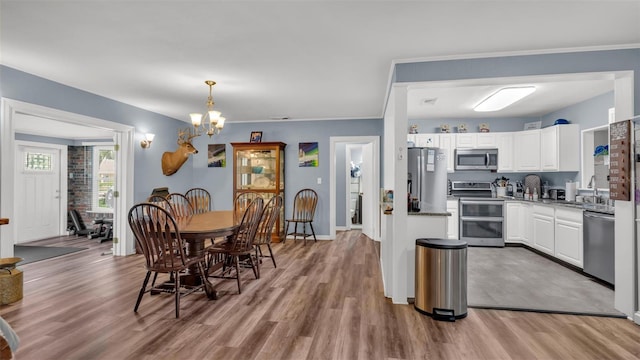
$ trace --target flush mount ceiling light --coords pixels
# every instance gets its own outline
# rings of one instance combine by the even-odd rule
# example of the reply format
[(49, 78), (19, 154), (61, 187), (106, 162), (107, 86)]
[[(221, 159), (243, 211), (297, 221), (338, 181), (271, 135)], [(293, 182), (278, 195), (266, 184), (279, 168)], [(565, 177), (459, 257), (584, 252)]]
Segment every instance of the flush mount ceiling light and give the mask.
[(205, 82), (209, 87), (209, 95), (207, 99), (207, 111), (205, 114), (197, 113), (191, 113), (190, 116), (192, 124), (195, 129), (196, 136), (206, 133), (210, 137), (221, 132), (224, 126), (225, 118), (220, 116), (221, 112), (213, 110), (214, 102), (212, 96), (212, 88), (217, 82), (210, 80), (206, 80)]
[(474, 110), (478, 112), (487, 112), (500, 110), (518, 101), (534, 92), (536, 88), (533, 86), (527, 86), (523, 87), (509, 87), (503, 88), (494, 93), (482, 101), (474, 107)]

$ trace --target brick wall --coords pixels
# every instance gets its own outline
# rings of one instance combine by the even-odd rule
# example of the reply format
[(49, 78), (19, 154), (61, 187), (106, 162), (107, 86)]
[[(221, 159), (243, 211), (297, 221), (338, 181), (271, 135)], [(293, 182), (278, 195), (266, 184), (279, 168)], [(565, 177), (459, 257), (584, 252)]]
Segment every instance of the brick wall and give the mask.
[(91, 210), (92, 194), (92, 180), (93, 172), (92, 170), (93, 148), (89, 146), (68, 146), (68, 210), (75, 209), (79, 212), (85, 225), (90, 228), (93, 217), (86, 212)]

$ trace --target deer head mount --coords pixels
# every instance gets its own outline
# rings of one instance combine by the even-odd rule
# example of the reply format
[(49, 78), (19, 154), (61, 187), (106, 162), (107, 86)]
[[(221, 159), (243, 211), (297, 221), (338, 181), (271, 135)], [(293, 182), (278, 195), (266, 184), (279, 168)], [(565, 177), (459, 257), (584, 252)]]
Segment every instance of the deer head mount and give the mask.
[(191, 140), (200, 135), (190, 129), (185, 130), (180, 130), (178, 133), (178, 138), (177, 142), (178, 146), (177, 150), (173, 152), (164, 152), (162, 156), (162, 170), (164, 175), (169, 176), (177, 172), (186, 161), (191, 154), (197, 154), (198, 150), (192, 145)]

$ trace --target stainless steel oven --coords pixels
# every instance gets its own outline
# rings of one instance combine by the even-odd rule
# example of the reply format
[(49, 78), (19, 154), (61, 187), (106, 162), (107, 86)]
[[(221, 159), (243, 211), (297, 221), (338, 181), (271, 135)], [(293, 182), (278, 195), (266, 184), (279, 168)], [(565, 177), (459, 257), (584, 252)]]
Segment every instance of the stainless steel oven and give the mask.
[(459, 197), (459, 239), (467, 242), (469, 246), (483, 246), (504, 247), (504, 200), (492, 197), (491, 182), (452, 181), (451, 195)]
[(459, 210), (460, 214), (459, 223), (459, 232), (460, 240), (467, 241), (468, 245), (473, 246), (485, 246), (504, 247), (504, 222), (503, 209), (504, 203), (502, 200), (493, 198), (484, 199), (480, 198), (461, 198), (459, 202)]

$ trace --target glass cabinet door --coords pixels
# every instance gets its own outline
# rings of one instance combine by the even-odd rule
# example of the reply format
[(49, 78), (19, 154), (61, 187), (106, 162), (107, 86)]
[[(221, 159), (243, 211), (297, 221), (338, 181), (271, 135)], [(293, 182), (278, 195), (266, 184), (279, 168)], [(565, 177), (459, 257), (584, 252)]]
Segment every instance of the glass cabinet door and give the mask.
[[(277, 168), (276, 157), (276, 150), (238, 150), (236, 153), (236, 162), (235, 160), (237, 175), (236, 182), (236, 189), (249, 190), (275, 190), (277, 178), (276, 175)], [(281, 175), (281, 179), (285, 178)]]
[[(273, 196), (280, 195), (284, 198), (285, 186), (285, 150), (286, 144), (281, 142), (265, 142), (261, 143), (230, 143), (233, 147), (233, 167), (234, 171), (233, 190), (233, 198), (235, 199), (239, 194), (249, 192), (256, 192), (262, 197), (266, 204)], [(280, 242), (284, 237), (284, 217), (287, 212), (283, 203), (280, 213), (273, 230), (272, 242)]]

